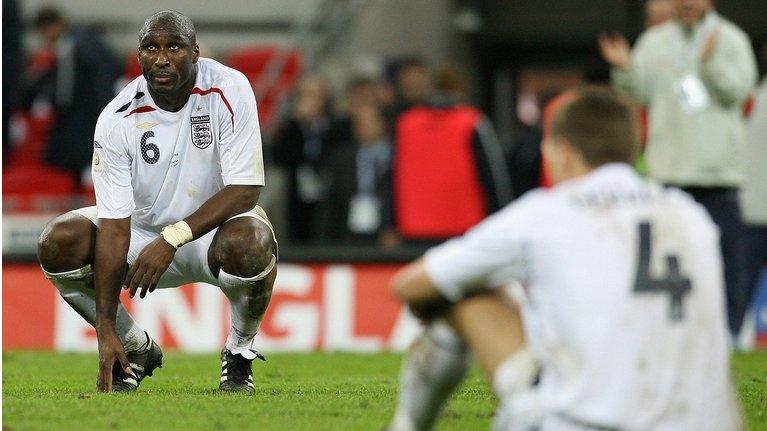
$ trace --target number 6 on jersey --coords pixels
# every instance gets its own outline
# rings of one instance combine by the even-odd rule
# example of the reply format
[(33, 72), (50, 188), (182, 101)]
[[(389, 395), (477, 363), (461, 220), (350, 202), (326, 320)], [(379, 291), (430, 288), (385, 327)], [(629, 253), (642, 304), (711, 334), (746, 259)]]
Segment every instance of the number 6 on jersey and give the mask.
[(157, 162), (160, 158), (159, 149), (157, 145), (151, 142), (147, 142), (148, 138), (155, 136), (153, 131), (150, 130), (144, 133), (141, 138), (140, 146), (142, 157), (147, 164), (153, 164)]

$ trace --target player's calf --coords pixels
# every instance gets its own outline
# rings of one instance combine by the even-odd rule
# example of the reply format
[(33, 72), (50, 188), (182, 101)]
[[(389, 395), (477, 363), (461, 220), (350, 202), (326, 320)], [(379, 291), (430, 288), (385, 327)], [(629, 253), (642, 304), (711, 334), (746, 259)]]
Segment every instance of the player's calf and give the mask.
[(440, 319), (428, 325), (416, 342), (412, 345), (403, 361), (400, 373), (400, 387), (395, 415), (386, 431), (415, 431), (430, 430), (449, 396), (463, 379), (471, 362), (468, 348), (449, 325)]
[(264, 359), (261, 355), (251, 349), (256, 334), (271, 297), (272, 288), (276, 275), (276, 242), (270, 226), (266, 222), (254, 217), (239, 217), (229, 221), (219, 228), (213, 240), (209, 254), (210, 269), (217, 274), (219, 285), (229, 300), (231, 307), (232, 325), (222, 356), (222, 370), (219, 388), (224, 391), (254, 393), (251, 363), (257, 357)]
[[(90, 210), (95, 214), (95, 208), (85, 208), (75, 212), (71, 212), (58, 216), (45, 226), (38, 243), (38, 257), (46, 278), (52, 282), (66, 302), (91, 325), (95, 325), (96, 313), (93, 270), (92, 266), (96, 234), (96, 225), (83, 214)], [(159, 348), (133, 320), (122, 305), (118, 303), (116, 319), (116, 330), (129, 358), (133, 372), (133, 376), (125, 376), (121, 373), (113, 375), (114, 391), (134, 391), (144, 377), (151, 374), (153, 369), (160, 365), (162, 354)]]

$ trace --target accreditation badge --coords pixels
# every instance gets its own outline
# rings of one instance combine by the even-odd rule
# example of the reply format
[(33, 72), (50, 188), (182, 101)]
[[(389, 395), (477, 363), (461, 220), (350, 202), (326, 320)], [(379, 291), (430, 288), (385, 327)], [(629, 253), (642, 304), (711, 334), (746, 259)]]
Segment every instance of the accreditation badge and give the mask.
[(296, 174), (297, 190), (301, 201), (312, 203), (320, 201), (322, 199), (325, 190), (323, 180), (320, 175), (316, 172), (314, 168), (305, 164), (299, 167)]
[(687, 74), (677, 81), (675, 85), (675, 91), (679, 99), (681, 105), (684, 111), (689, 114), (693, 114), (704, 110), (710, 106), (711, 100), (708, 92), (702, 81), (696, 76), (691, 74)]
[(381, 207), (380, 200), (374, 195), (370, 193), (361, 193), (354, 196), (351, 200), (349, 205), (348, 222), (348, 226), (351, 231), (358, 234), (371, 234), (376, 232), (379, 228), (381, 224)]

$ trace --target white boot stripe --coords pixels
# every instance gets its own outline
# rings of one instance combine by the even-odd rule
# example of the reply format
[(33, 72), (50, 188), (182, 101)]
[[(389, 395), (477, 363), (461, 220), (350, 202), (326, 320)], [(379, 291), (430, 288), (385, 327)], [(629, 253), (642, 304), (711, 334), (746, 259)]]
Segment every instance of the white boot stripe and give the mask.
[(130, 363), (131, 368), (132, 368), (140, 372), (142, 372), (144, 371), (144, 367), (141, 365), (133, 363)]
[(228, 376), (224, 375), (220, 378), (220, 382), (222, 382), (227, 381), (227, 377)]
[(253, 383), (249, 381), (247, 384), (250, 388), (254, 388), (254, 384)]
[(138, 384), (136, 380), (134, 378), (130, 377), (124, 380), (125, 382), (131, 384), (135, 386), (138, 386)]

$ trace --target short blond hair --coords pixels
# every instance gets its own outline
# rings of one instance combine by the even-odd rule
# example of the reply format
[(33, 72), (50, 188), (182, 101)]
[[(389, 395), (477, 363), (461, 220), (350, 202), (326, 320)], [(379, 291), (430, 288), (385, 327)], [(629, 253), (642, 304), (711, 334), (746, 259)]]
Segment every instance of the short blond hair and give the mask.
[(564, 138), (580, 151), (585, 161), (593, 168), (612, 162), (634, 163), (639, 151), (639, 128), (636, 109), (625, 99), (609, 87), (601, 86), (591, 86), (576, 90), (575, 95), (555, 112), (552, 131), (553, 138)]

